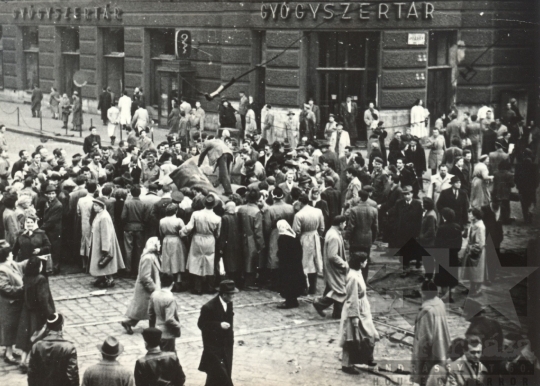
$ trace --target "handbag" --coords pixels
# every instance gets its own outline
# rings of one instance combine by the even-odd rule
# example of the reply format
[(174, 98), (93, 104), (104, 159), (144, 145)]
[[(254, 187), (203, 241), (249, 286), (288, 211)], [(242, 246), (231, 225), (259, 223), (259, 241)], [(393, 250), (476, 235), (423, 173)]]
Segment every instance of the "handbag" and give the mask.
[(47, 255), (36, 256), (40, 259), (47, 262), (45, 264), (45, 269), (46, 273), (51, 273), (53, 272), (53, 268), (52, 255), (50, 254), (45, 254)]
[(113, 257), (111, 254), (107, 254), (107, 255), (101, 257), (99, 261), (98, 260), (98, 265), (100, 268), (104, 268), (105, 267), (112, 261)]

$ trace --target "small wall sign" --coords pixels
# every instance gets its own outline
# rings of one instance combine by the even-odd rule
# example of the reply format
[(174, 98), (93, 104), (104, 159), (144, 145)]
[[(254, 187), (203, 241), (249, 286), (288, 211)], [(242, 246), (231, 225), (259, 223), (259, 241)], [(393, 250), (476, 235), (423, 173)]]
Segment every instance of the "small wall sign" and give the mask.
[(427, 44), (425, 42), (426, 38), (425, 37), (425, 33), (409, 33), (408, 36), (408, 45), (417, 45), (419, 46)]

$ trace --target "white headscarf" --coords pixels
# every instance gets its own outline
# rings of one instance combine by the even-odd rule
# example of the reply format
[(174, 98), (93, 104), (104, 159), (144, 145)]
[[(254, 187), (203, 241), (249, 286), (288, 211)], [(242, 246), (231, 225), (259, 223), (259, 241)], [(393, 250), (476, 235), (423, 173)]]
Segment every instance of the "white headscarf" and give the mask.
[(282, 219), (277, 222), (276, 226), (280, 235), (285, 235), (290, 236), (295, 238), (296, 234), (293, 230), (290, 225), (287, 221)]
[(144, 249), (141, 256), (146, 255), (144, 254), (150, 253), (159, 254), (159, 241), (158, 237), (152, 237), (147, 240), (147, 241)]

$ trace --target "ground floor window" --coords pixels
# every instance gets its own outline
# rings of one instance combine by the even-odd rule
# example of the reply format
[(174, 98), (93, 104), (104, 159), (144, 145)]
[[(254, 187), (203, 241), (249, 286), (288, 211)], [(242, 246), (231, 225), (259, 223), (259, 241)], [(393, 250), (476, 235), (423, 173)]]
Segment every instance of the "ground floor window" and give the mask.
[(27, 90), (32, 90), (34, 85), (39, 85), (39, 36), (37, 27), (31, 26), (33, 27), (23, 27), (22, 26), (24, 59), (24, 71), (22, 72), (23, 80), (23, 87)]

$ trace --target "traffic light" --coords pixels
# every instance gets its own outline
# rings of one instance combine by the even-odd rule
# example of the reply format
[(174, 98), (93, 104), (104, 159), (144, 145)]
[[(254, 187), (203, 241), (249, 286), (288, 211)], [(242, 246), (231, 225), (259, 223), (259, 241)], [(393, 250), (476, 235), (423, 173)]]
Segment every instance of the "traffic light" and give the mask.
[(190, 57), (191, 53), (192, 40), (191, 39), (191, 32), (186, 30), (177, 30), (175, 35), (175, 39), (176, 57), (179, 59), (186, 59)]

